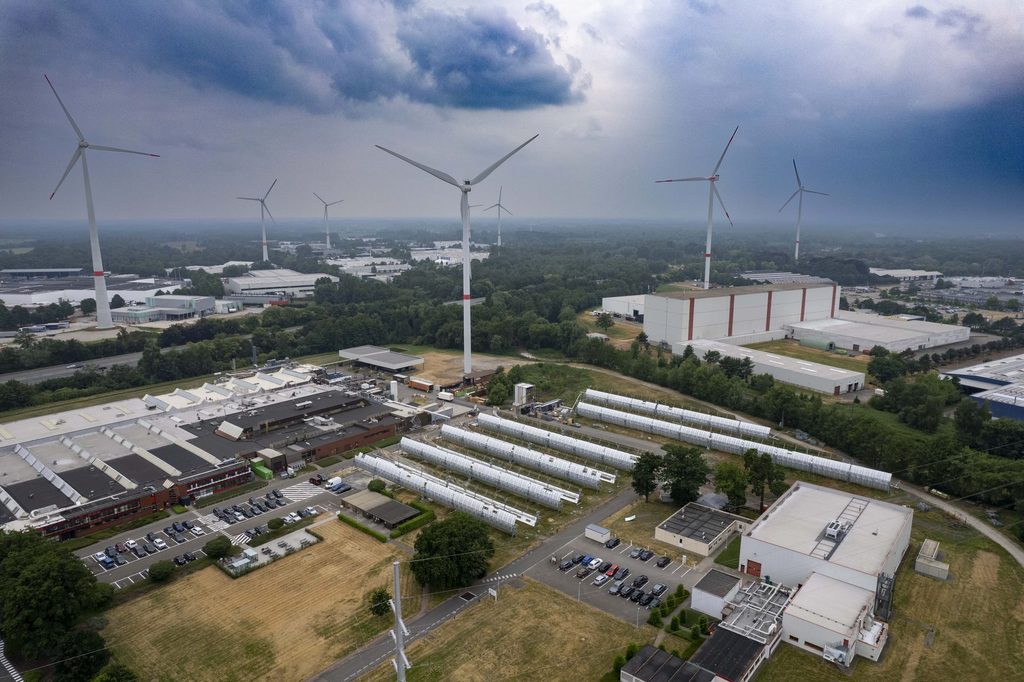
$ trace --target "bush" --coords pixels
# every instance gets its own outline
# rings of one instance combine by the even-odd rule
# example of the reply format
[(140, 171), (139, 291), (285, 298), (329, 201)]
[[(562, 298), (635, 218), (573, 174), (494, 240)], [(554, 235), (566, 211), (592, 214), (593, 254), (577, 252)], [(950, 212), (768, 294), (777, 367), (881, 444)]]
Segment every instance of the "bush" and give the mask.
[(367, 484), (367, 489), (374, 492), (381, 493), (385, 490), (386, 486), (385, 480), (377, 479), (373, 479)]
[(267, 524), (269, 530), (274, 530), (279, 529), (284, 526), (284, 522), (282, 518), (276, 517), (269, 520)]
[(350, 518), (339, 512), (338, 515), (338, 520), (373, 537), (383, 543), (387, 543), (388, 537), (375, 530), (364, 525), (355, 520)]
[(658, 610), (653, 610), (650, 614), (647, 623), (657, 628), (661, 628), (663, 624), (663, 620)]
[(170, 561), (166, 560), (162, 560), (156, 562), (149, 567), (149, 579), (154, 582), (163, 582), (169, 579), (174, 570), (174, 564)]
[(627, 647), (625, 656), (626, 656), (627, 661), (633, 658), (640, 649), (639, 645), (635, 643), (630, 643)]
[(687, 593), (685, 587), (681, 584), (679, 584), (675, 590), (674, 595), (684, 600)]
[(97, 676), (93, 678), (92, 682), (138, 682), (138, 677), (127, 667), (119, 663), (114, 662), (107, 665)]
[(620, 674), (622, 667), (624, 667), (626, 660), (624, 656), (620, 654), (615, 658), (614, 663), (615, 674), (617, 678)]
[(670, 630), (674, 632), (678, 631), (680, 626), (679, 620), (678, 616), (673, 616), (670, 625)]
[(709, 621), (706, 615), (700, 615), (697, 621), (697, 626), (702, 634), (706, 635), (709, 631)]
[(106, 664), (110, 658), (110, 652), (106, 648), (106, 642), (100, 634), (91, 630), (70, 630), (60, 641), (57, 648), (57, 662), (54, 668), (53, 681), (58, 682), (89, 682)]
[(366, 598), (369, 605), (369, 609), (372, 614), (376, 616), (383, 616), (390, 612), (390, 606), (388, 602), (392, 597), (386, 587), (378, 587), (366, 594)]
[(228, 556), (232, 550), (232, 545), (230, 539), (223, 536), (221, 536), (209, 541), (205, 544), (203, 550), (206, 555), (212, 559), (219, 559)]
[(433, 511), (428, 508), (419, 515), (401, 524), (389, 533), (391, 538), (396, 538), (413, 531), (435, 520), (436, 516)]
[(699, 640), (701, 636), (701, 632), (699, 624), (696, 624), (691, 627), (690, 631), (691, 635), (691, 639), (695, 640), (695, 641)]

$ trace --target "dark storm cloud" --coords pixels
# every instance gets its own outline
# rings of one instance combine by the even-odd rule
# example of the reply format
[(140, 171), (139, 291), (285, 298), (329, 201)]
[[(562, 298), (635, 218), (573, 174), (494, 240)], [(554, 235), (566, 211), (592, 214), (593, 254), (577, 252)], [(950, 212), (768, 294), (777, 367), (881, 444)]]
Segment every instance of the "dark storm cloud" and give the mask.
[(543, 37), (531, 30), (522, 28), (503, 10), (471, 10), (464, 15), (432, 11), (424, 12), (405, 22), (398, 30), (398, 39), (418, 69), (419, 83), (413, 98), (440, 105), (471, 109), (524, 109), (546, 104), (553, 105), (572, 103), (580, 99), (579, 93), (573, 91), (573, 79), (567, 70), (557, 65), (546, 48)]
[(384, 4), (355, 2), (287, 3), (268, 0), (227, 0), (223, 2), (147, 3), (114, 1), (64, 4), (30, 3), (7, 5), (6, 18), (16, 27), (11, 36), (28, 50), (41, 38), (73, 60), (85, 55), (100, 59), (113, 58), (180, 78), (200, 89), (222, 90), (257, 100), (298, 107), (316, 113), (335, 112), (348, 104), (400, 98), (449, 107), (522, 109), (574, 101), (572, 77), (556, 63), (538, 35), (522, 29), (506, 14), (472, 12), (465, 16), (413, 11), (414, 0), (391, 0), (401, 42), (416, 66), (411, 70), (403, 55), (387, 51), (394, 37), (383, 32), (387, 23), (378, 20)]
[(950, 9), (939, 12), (935, 12), (922, 5), (916, 5), (906, 10), (905, 15), (910, 18), (922, 20), (934, 19), (936, 27), (955, 29), (957, 39), (968, 40), (988, 30), (988, 23), (981, 14), (969, 11), (962, 7)]

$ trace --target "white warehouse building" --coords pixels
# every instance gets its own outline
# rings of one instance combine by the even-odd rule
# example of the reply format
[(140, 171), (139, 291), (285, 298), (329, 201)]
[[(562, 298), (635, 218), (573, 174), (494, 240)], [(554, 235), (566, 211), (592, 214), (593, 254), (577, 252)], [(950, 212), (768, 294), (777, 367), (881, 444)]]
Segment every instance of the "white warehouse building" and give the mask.
[(970, 327), (888, 317), (849, 311), (841, 311), (836, 318), (793, 322), (786, 325), (792, 336), (804, 344), (829, 349), (840, 348), (857, 352), (868, 352), (875, 346), (880, 346), (893, 353), (900, 353), (906, 350), (922, 350), (965, 341), (970, 337)]
[(742, 359), (749, 358), (753, 365), (755, 374), (769, 374), (779, 381), (826, 394), (836, 395), (858, 391), (865, 386), (865, 373), (845, 369), (730, 344), (719, 341), (703, 340), (673, 343), (672, 352), (680, 356), (684, 353), (686, 346), (691, 346), (698, 358), (703, 358), (708, 351), (718, 352), (722, 356)]
[(834, 317), (838, 308), (841, 291), (838, 285), (830, 282), (826, 284), (805, 283), (760, 285), (704, 290), (676, 291), (645, 295), (644, 304), (644, 330), (651, 342), (671, 344), (699, 339), (717, 339), (740, 336), (753, 340), (784, 337), (786, 324), (814, 320), (826, 320)]
[(798, 481), (772, 504), (741, 538), (739, 570), (753, 577), (770, 578), (771, 582), (795, 586), (802, 586), (814, 572), (875, 593), (881, 575), (894, 576), (901, 560), (908, 548), (913, 514), (910, 508), (854, 495), (841, 491)]
[(230, 294), (243, 295), (256, 295), (279, 294), (298, 297), (312, 296), (317, 280), (326, 278), (333, 282), (339, 281), (338, 277), (322, 273), (301, 273), (288, 269), (274, 269), (270, 270), (254, 270), (237, 277), (233, 277), (225, 279), (225, 291)]
[(635, 319), (642, 322), (644, 318), (644, 307), (646, 295), (641, 294), (633, 295), (611, 297), (604, 297), (602, 300), (602, 310), (613, 314)]

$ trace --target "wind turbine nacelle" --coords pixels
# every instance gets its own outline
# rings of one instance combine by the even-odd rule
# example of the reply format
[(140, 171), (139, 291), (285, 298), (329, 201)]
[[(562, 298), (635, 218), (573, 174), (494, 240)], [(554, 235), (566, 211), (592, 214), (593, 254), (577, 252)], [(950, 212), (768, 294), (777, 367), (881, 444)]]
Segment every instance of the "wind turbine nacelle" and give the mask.
[(711, 182), (715, 182), (719, 180), (720, 178), (720, 174), (716, 174), (707, 178)]

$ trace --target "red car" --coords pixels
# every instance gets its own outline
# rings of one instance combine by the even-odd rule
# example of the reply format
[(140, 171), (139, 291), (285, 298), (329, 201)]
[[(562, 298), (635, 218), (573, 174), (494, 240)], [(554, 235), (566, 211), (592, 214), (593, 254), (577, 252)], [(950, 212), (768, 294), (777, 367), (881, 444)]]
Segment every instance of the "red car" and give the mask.
[(619, 567), (617, 564), (613, 564), (604, 574), (610, 577), (614, 576), (619, 569)]

